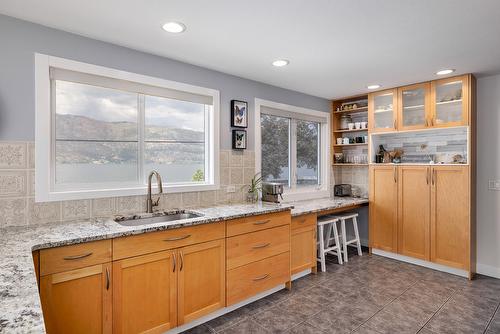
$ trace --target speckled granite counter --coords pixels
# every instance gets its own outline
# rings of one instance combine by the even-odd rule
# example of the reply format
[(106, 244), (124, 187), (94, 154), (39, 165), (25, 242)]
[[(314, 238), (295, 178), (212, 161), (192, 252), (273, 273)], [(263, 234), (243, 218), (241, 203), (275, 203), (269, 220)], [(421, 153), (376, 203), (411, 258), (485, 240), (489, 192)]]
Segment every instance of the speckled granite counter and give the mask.
[(343, 197), (337, 197), (333, 198), (328, 198), (294, 202), (290, 203), (295, 207), (291, 210), (292, 216), (297, 216), (310, 213), (315, 213), (323, 211), (358, 205), (366, 204), (369, 202), (367, 198)]
[(111, 220), (105, 220), (93, 222), (88, 221), (62, 224), (50, 224), (27, 227), (13, 227), (0, 229), (0, 333), (45, 333), (44, 325), (31, 252), (34, 250), (130, 235), (220, 221), (254, 215), (282, 211), (292, 208), (289, 204), (278, 205), (268, 204), (244, 204), (189, 210), (204, 216), (181, 221), (131, 227), (122, 226)]

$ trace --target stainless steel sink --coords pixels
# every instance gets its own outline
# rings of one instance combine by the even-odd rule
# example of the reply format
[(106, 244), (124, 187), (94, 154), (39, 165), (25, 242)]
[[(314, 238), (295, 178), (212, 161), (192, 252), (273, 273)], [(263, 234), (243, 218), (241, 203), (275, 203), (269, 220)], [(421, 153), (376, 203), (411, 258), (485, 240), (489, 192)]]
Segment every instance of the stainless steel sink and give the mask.
[(183, 220), (200, 217), (203, 215), (191, 212), (187, 212), (183, 210), (174, 212), (168, 213), (168, 212), (151, 215), (140, 216), (140, 215), (129, 216), (125, 217), (126, 216), (115, 217), (114, 221), (123, 226), (137, 226), (168, 222)]

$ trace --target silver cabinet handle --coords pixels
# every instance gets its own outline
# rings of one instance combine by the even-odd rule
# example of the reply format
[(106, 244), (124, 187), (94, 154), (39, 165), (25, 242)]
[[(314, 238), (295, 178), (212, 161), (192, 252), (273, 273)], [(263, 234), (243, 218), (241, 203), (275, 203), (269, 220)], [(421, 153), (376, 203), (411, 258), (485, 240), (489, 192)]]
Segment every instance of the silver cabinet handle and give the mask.
[(173, 241), (177, 241), (186, 239), (192, 236), (189, 234), (187, 235), (186, 235), (178, 237), (169, 238), (162, 240), (168, 242)]
[(175, 272), (176, 268), (176, 257), (175, 253), (172, 253), (173, 263), (173, 270), (171, 271)]
[(252, 223), (255, 225), (263, 225), (268, 223), (269, 221), (270, 223), (270, 220), (266, 220), (264, 221), (259, 221)]
[(251, 248), (255, 249), (259, 249), (267, 247), (272, 243), (263, 243), (265, 244), (256, 245)]
[(65, 260), (76, 260), (88, 257), (92, 255), (94, 253), (90, 252), (85, 254), (73, 256), (69, 256), (62, 258)]
[(110, 277), (109, 270), (110, 269), (106, 268), (106, 290), (109, 290), (110, 284)]
[(182, 271), (183, 267), (183, 255), (182, 251), (178, 254), (180, 254), (180, 266), (179, 271)]
[(265, 274), (265, 275), (258, 277), (254, 278), (253, 281), (258, 281), (263, 280), (269, 277), (271, 275), (269, 274)]

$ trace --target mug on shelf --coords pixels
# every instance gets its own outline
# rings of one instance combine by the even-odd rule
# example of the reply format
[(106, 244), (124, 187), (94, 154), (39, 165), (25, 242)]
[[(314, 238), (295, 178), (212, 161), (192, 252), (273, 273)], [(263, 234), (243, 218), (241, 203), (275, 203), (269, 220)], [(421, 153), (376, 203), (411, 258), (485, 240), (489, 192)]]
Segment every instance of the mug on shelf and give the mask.
[(356, 122), (354, 123), (355, 125), (355, 129), (361, 129), (361, 122)]
[(360, 122), (361, 124), (361, 129), (367, 129), (367, 123), (365, 120), (364, 122)]
[(336, 139), (338, 145), (341, 145), (343, 143), (343, 139), (344, 138), (340, 137)]
[(353, 130), (355, 125), (354, 123), (348, 123), (348, 128), (349, 130)]
[(349, 138), (347, 137), (343, 137), (343, 144), (349, 144), (350, 142)]

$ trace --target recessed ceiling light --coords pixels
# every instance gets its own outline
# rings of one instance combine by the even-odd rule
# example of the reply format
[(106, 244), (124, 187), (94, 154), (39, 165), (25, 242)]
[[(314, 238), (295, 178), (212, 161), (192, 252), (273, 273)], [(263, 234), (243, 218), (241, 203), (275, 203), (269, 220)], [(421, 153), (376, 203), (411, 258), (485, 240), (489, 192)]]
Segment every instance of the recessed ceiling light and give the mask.
[(456, 70), (452, 69), (443, 69), (445, 70), (441, 70), (437, 72), (436, 71), (436, 75), (446, 75), (454, 72)]
[(173, 33), (180, 33), (185, 31), (186, 30), (186, 26), (183, 24), (179, 22), (168, 22), (163, 25), (163, 29), (168, 32)]
[(272, 65), (276, 67), (281, 67), (285, 66), (289, 64), (289, 60), (283, 59), (279, 59), (274, 61), (273, 61)]
[(368, 89), (372, 90), (380, 88), (381, 86), (377, 84), (375, 84), (367, 86)]

